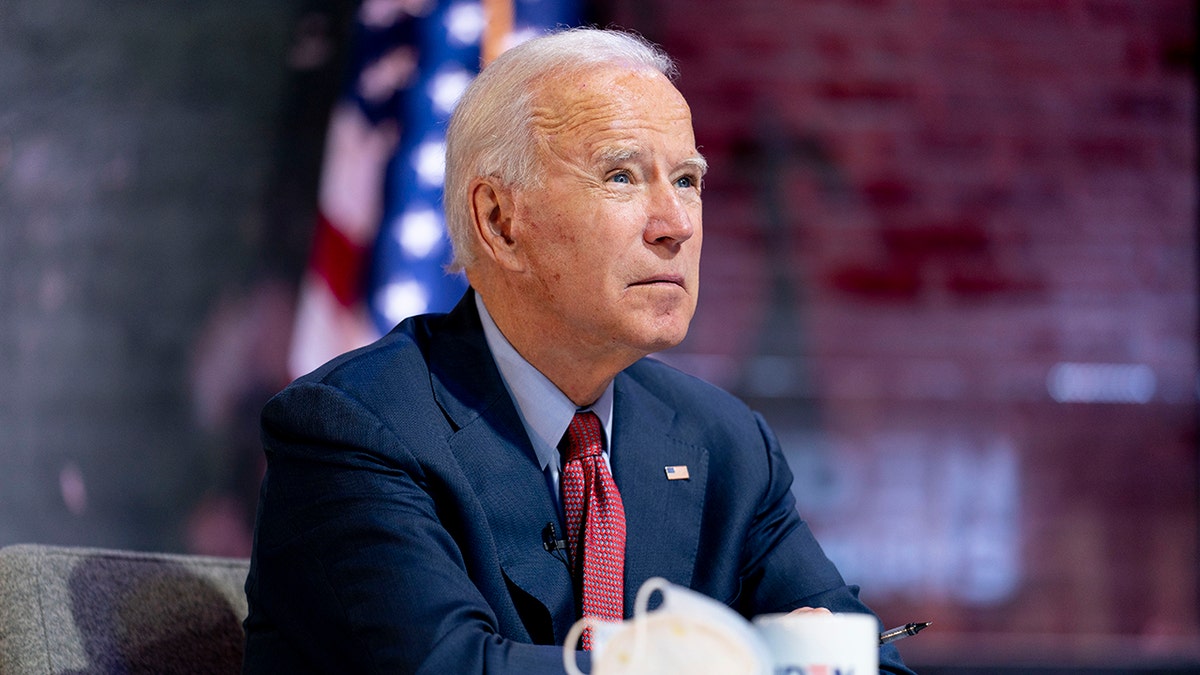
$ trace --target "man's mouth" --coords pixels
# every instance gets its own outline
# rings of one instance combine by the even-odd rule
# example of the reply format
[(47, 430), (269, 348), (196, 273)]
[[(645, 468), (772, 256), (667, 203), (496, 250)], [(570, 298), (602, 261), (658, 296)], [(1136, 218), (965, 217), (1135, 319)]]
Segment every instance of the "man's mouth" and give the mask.
[(682, 288), (685, 286), (683, 275), (667, 274), (663, 274), (650, 277), (631, 283), (630, 286), (671, 285), (675, 285)]

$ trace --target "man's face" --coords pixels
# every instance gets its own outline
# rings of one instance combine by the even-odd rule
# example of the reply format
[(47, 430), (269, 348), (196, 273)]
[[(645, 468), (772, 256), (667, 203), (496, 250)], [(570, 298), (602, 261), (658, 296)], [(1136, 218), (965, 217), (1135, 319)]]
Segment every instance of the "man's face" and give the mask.
[(515, 231), (523, 232), (522, 245), (527, 272), (523, 280), (531, 316), (547, 339), (579, 351), (584, 358), (635, 358), (676, 345), (684, 338), (696, 306), (702, 233), (701, 180), (706, 166), (695, 145), (689, 108), (679, 92), (659, 73), (604, 66), (547, 81), (534, 99), (534, 125), (542, 171), (540, 185), (515, 189)]

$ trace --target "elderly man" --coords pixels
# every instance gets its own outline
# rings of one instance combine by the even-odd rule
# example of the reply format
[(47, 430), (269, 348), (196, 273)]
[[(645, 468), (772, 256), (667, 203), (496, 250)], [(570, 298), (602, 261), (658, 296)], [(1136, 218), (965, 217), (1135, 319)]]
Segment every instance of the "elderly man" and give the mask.
[[(789, 471), (774, 436), (760, 417), (727, 393), (645, 357), (682, 341), (696, 305), (701, 237), (701, 183), (707, 164), (696, 148), (688, 105), (671, 83), (672, 63), (662, 52), (628, 34), (576, 29), (532, 40), (509, 51), (484, 70), (461, 99), (448, 132), (446, 210), (458, 268), (464, 269), (472, 289), (451, 313), (410, 318), (379, 342), (335, 360), (292, 384), (266, 406), (263, 421), (268, 470), (263, 486), (248, 591), (246, 672), (560, 672), (563, 637), (582, 614), (612, 619), (628, 616), (641, 582), (656, 575), (725, 602), (745, 616), (810, 607), (869, 613), (823, 553), (794, 508)], [(885, 671), (907, 672), (890, 646), (880, 657)]]

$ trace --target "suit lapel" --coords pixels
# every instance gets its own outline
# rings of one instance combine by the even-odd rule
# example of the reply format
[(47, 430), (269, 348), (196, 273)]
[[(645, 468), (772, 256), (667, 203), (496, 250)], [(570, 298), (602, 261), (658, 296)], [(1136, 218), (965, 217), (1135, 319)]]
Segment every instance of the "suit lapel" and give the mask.
[[(625, 507), (627, 526), (625, 569), (625, 609), (631, 614), (638, 589), (647, 578), (658, 576), (685, 587), (690, 585), (696, 560), (707, 480), (708, 456), (706, 449), (679, 441), (669, 434), (676, 413), (625, 373), (617, 377), (614, 393), (613, 447), (611, 458), (614, 476)], [(667, 480), (666, 467), (686, 466), (689, 476), (687, 480)]]
[(476, 420), (452, 436), (449, 446), (461, 465), (472, 467), (467, 474), (478, 498), (487, 510), (488, 523), (502, 570), (508, 579), (544, 606), (552, 623), (555, 637), (562, 640), (574, 619), (574, 599), (569, 571), (563, 558), (544, 550), (542, 532), (548, 523), (554, 523), (558, 532), (562, 532), (556, 507), (551, 500), (547, 483), (526, 441), (519, 447), (496, 433), (494, 411), (485, 411)]
[(542, 531), (550, 521), (562, 532), (559, 515), (527, 435), (488, 350), (474, 305), (473, 293), (469, 293), (447, 319), (446, 328), (431, 345), (429, 359), (435, 397), (457, 429), (449, 439), (450, 448), (465, 472), (480, 502), (484, 505), (500, 564), (508, 579), (547, 608), (555, 636), (561, 642), (574, 620), (574, 604), (570, 574), (563, 559), (543, 549)]

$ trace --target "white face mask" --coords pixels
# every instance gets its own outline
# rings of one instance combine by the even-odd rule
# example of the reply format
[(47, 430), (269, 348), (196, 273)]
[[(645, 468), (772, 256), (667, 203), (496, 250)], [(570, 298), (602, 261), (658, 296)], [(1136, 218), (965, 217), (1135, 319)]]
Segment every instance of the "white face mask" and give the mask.
[[(638, 591), (633, 618), (624, 622), (603, 622), (585, 616), (573, 626), (564, 643), (564, 664), (569, 675), (583, 675), (576, 664), (575, 646), (585, 627), (592, 627), (592, 675), (647, 675), (665, 673), (689, 673), (753, 675), (769, 675), (773, 668), (773, 661), (765, 642), (750, 623), (724, 604), (689, 589), (671, 584), (662, 578), (651, 578)], [(649, 599), (655, 591), (661, 594), (662, 604), (651, 613), (647, 608)]]
[[(583, 675), (577, 666), (575, 646), (585, 628), (592, 627), (592, 675), (658, 675), (662, 673), (702, 673), (706, 675), (754, 675), (823, 673), (865, 675), (878, 672), (878, 625), (870, 614), (845, 613), (823, 614), (771, 614), (755, 617), (753, 624), (722, 603), (684, 587), (674, 585), (659, 577), (645, 581), (636, 598), (633, 618), (623, 622), (607, 622), (585, 617), (576, 623), (568, 634), (563, 648), (564, 664), (569, 675)], [(655, 611), (648, 612), (648, 600), (657, 590), (663, 601)]]

